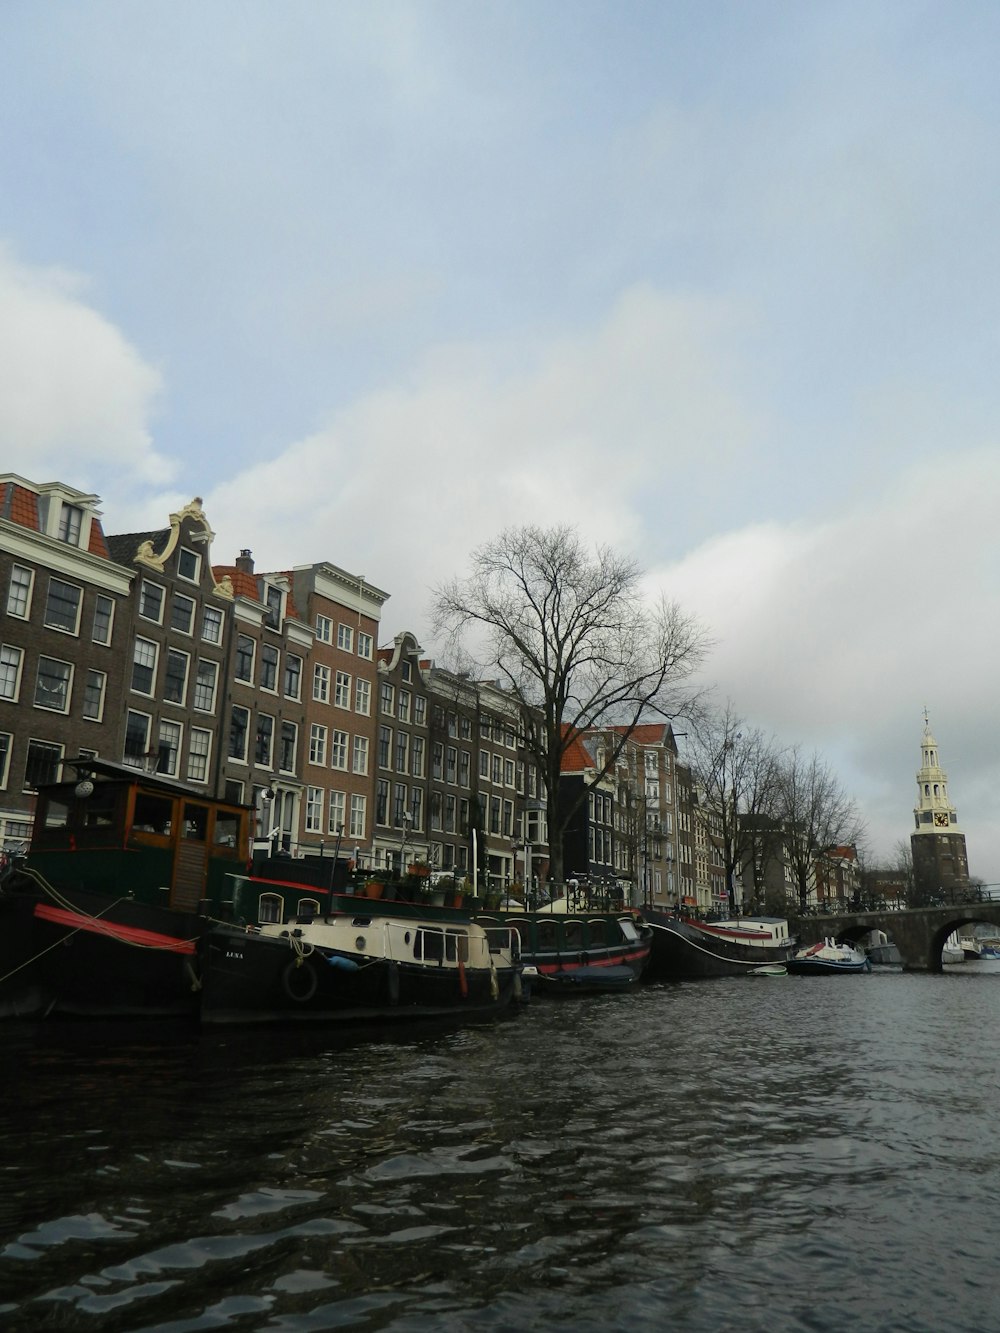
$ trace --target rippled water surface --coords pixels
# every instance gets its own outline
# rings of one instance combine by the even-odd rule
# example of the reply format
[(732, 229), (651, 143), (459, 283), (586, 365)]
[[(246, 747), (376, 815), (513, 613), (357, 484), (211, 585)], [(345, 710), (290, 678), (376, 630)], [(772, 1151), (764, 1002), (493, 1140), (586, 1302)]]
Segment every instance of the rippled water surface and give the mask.
[(385, 1329), (987, 1329), (1000, 1326), (994, 1276), (1000, 1245), (1000, 1157), (997, 1140), (1000, 966), (979, 963), (936, 978), (881, 970), (869, 977), (739, 979), (646, 988), (635, 994), (538, 1003), (496, 1026), (439, 1032), (379, 1032), (360, 1042), (316, 1033), (234, 1032), (221, 1034), (90, 1026), (0, 1027), (0, 1326), (6, 1330)]

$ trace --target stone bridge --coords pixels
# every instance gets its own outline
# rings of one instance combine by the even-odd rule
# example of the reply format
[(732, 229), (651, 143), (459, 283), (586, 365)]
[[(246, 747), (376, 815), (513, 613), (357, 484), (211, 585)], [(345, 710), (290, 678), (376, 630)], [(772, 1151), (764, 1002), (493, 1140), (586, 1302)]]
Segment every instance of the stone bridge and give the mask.
[(947, 938), (955, 932), (968, 933), (964, 928), (974, 923), (983, 922), (996, 925), (1000, 936), (1000, 901), (976, 901), (941, 906), (895, 910), (876, 910), (803, 917), (796, 922), (800, 944), (807, 946), (827, 937), (856, 944), (872, 930), (882, 930), (898, 948), (904, 970), (942, 972), (941, 950)]

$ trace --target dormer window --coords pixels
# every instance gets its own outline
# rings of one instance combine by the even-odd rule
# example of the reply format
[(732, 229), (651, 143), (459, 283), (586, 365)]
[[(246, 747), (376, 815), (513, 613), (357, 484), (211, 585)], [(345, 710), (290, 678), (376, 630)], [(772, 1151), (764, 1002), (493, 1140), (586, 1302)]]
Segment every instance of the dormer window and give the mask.
[(178, 555), (178, 573), (180, 577), (192, 582), (198, 582), (200, 571), (200, 555), (186, 548), (181, 548)]
[(61, 509), (58, 532), (59, 540), (79, 547), (83, 520), (83, 508), (63, 502)]
[(282, 601), (282, 590), (270, 585), (266, 588), (266, 600), (267, 610), (265, 618), (266, 625), (270, 628), (277, 629), (280, 624)]

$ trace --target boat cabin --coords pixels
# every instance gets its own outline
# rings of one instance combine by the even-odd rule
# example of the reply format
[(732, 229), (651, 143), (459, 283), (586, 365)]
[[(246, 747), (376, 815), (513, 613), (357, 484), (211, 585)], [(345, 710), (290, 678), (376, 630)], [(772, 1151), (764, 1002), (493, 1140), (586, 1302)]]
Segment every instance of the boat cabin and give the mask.
[(128, 766), (89, 756), (66, 762), (76, 773), (76, 779), (39, 787), (28, 864), (52, 885), (86, 889), (115, 897), (126, 896), (176, 910), (193, 912), (209, 910), (224, 915), (232, 894), (232, 876), (244, 873), (250, 854), (251, 809), (209, 797), (183, 784)]

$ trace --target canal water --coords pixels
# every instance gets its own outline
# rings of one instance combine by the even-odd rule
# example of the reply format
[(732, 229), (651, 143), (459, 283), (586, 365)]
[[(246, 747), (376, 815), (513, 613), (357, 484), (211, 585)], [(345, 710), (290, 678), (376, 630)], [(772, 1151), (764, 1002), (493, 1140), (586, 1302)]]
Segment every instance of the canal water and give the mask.
[(361, 1042), (319, 1033), (226, 1032), (45, 1025), (0, 1027), (0, 1326), (8, 1333), (42, 1330), (404, 1330), (532, 1330), (980, 1330), (1000, 1325), (995, 1273), (1000, 1245), (1000, 964), (972, 963), (933, 977), (879, 969), (869, 977), (749, 978), (645, 987), (636, 994), (537, 1002), (515, 1017), (480, 1029), (376, 1032)]

